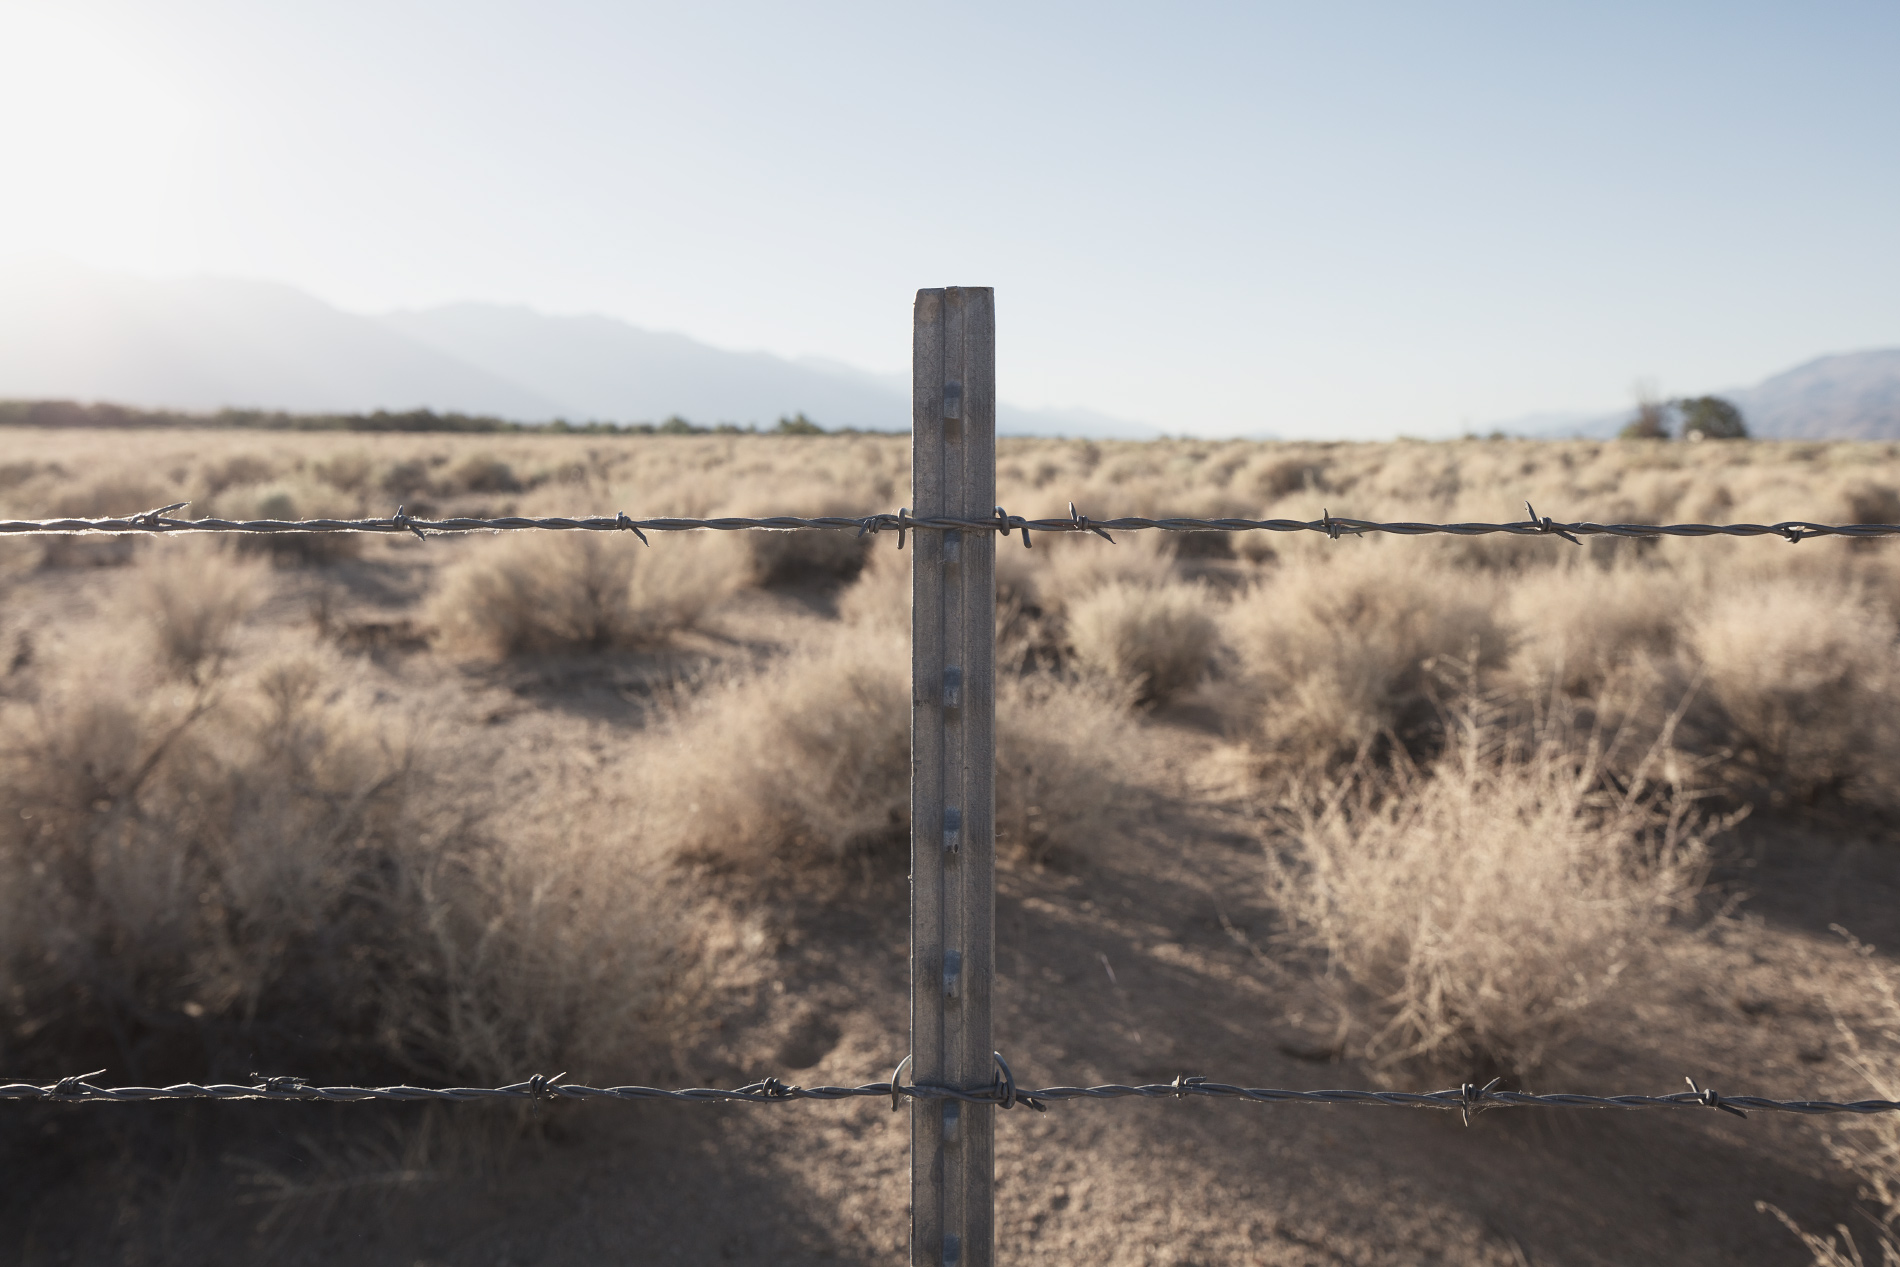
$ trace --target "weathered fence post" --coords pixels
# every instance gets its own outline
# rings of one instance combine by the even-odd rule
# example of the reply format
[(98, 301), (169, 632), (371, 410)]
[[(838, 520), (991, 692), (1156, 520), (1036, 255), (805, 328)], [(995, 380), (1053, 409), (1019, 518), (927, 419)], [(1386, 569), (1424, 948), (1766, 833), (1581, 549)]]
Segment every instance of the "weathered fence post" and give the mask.
[[(958, 531), (913, 533), (911, 925), (911, 1048), (913, 1081), (977, 1090), (993, 1082), (991, 997), (994, 968), (994, 531)], [(914, 309), (912, 514), (988, 518), (993, 512), (995, 479), (994, 301), (991, 287), (919, 290)], [(946, 1100), (912, 1100), (912, 1263), (918, 1267), (989, 1267), (993, 1260), (993, 1106)]]

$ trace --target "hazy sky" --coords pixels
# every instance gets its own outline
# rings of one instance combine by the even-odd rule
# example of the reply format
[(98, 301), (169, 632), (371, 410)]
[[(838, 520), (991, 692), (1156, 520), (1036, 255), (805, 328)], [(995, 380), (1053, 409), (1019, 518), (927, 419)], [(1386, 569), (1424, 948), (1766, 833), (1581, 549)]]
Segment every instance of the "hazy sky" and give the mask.
[(1620, 407), (1639, 378), (1676, 392), (1740, 385), (1819, 353), (1900, 342), (1900, 3), (1460, 5), (942, 5), (298, 2), (110, 4), (0, 0), (0, 244), (155, 275), (207, 272), (286, 281), (359, 311), (473, 298), (612, 315), (730, 347), (830, 357), (877, 371), (907, 371), (910, 296), (921, 285), (990, 284), (998, 289), (1000, 391), (1025, 406), (1082, 406), (1190, 432), (1360, 436), (1451, 431), (1543, 409)]

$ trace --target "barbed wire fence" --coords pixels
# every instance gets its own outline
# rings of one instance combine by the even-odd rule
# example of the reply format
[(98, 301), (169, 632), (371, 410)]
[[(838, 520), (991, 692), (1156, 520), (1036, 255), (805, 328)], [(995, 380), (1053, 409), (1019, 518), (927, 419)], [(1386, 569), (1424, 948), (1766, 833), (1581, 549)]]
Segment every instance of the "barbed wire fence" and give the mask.
[(1424, 1093), (1354, 1089), (1298, 1090), (1248, 1087), (1214, 1082), (1202, 1076), (1182, 1075), (1167, 1083), (1017, 1088), (998, 1057), (999, 1077), (991, 1086), (975, 1091), (942, 1085), (906, 1083), (895, 1073), (891, 1081), (854, 1086), (802, 1086), (768, 1078), (736, 1088), (591, 1087), (542, 1076), (499, 1087), (325, 1086), (290, 1077), (253, 1074), (250, 1083), (220, 1084), (181, 1083), (162, 1087), (101, 1087), (88, 1080), (100, 1073), (67, 1077), (51, 1084), (0, 1083), (0, 1100), (109, 1104), (210, 1100), (436, 1103), (586, 1101), (771, 1104), (805, 1101), (889, 1100), (894, 1112), (906, 1101), (949, 1101), (1046, 1112), (1050, 1103), (1070, 1100), (1203, 1099), (1457, 1111), (1467, 1119), (1486, 1110), (1511, 1108), (1656, 1109), (1709, 1108), (1745, 1118), (1750, 1110), (1801, 1115), (1874, 1115), (1900, 1111), (1900, 1101), (1876, 1099), (1857, 1101), (1787, 1100), (1749, 1095), (1724, 1095), (1686, 1079), (1689, 1090), (1664, 1095), (1626, 1094), (1531, 1093), (1498, 1089), (1499, 1080)]
[[(748, 1104), (889, 1100), (893, 1111), (908, 1102), (952, 1102), (1046, 1111), (1054, 1102), (1134, 1099), (1215, 1100), (1271, 1104), (1346, 1105), (1458, 1112), (1467, 1123), (1481, 1112), (1508, 1108), (1713, 1109), (1744, 1117), (1753, 1110), (1804, 1116), (1900, 1113), (1900, 1100), (1833, 1101), (1722, 1094), (1688, 1080), (1688, 1090), (1665, 1094), (1532, 1093), (1499, 1089), (1498, 1080), (1429, 1092), (1245, 1087), (1185, 1074), (1167, 1083), (1018, 1088), (999, 1053), (995, 1082), (979, 1090), (902, 1081), (902, 1065), (889, 1081), (852, 1086), (803, 1086), (770, 1077), (737, 1088), (592, 1087), (541, 1075), (499, 1087), (328, 1086), (293, 1077), (254, 1074), (248, 1083), (102, 1086), (93, 1081), (103, 1070), (44, 1083), (0, 1083), (0, 1100), (65, 1104), (122, 1105), (172, 1101), (223, 1101), (437, 1103), (586, 1101)], [(899, 549), (913, 532), (986, 532), (1032, 545), (1032, 534), (1087, 534), (1114, 542), (1111, 533), (1137, 531), (1200, 533), (1319, 533), (1333, 539), (1372, 534), (1473, 537), (1496, 535), (1640, 540), (1775, 537), (1794, 543), (1814, 538), (1870, 539), (1900, 536), (1900, 524), (1829, 524), (1795, 519), (1771, 524), (1601, 524), (1536, 516), (1512, 522), (1384, 522), (1323, 514), (1315, 520), (1124, 516), (1094, 519), (1071, 507), (1067, 518), (1026, 518), (998, 508), (987, 518), (876, 512), (862, 516), (631, 517), (626, 514), (568, 517), (416, 517), (403, 512), (369, 519), (237, 520), (177, 517), (189, 504), (178, 503), (137, 514), (112, 517), (0, 520), (0, 535), (409, 534), (419, 538), (518, 531), (627, 532), (650, 544), (647, 534), (695, 531), (851, 532), (861, 536), (895, 533)]]
[(407, 515), (400, 506), (391, 517), (358, 519), (186, 519), (173, 516), (190, 503), (178, 503), (153, 510), (119, 517), (0, 520), (0, 535), (171, 535), (189, 533), (296, 534), (325, 533), (411, 534), (423, 540), (430, 536), (530, 530), (631, 533), (650, 544), (646, 534), (691, 531), (849, 531), (861, 536), (895, 532), (901, 549), (908, 533), (920, 530), (1016, 533), (1026, 548), (1033, 545), (1032, 534), (1093, 534), (1112, 541), (1111, 533), (1148, 530), (1187, 533), (1318, 533), (1334, 539), (1379, 534), (1402, 536), (1556, 536), (1577, 544), (1583, 536), (1629, 539), (1778, 537), (1793, 544), (1814, 538), (1870, 539), (1900, 536), (1900, 524), (1835, 524), (1794, 520), (1768, 524), (1603, 524), (1587, 521), (1565, 522), (1539, 517), (1527, 502), (1528, 520), (1508, 522), (1384, 522), (1323, 515), (1316, 520), (1125, 516), (1103, 519), (1083, 515), (1070, 503), (1070, 517), (1025, 518), (998, 507), (990, 517), (911, 515), (907, 509), (856, 516), (668, 517), (636, 519), (624, 514), (575, 517), (451, 517), (436, 519)]
[[(1384, 522), (1323, 514), (1315, 520), (1083, 515), (1071, 502), (1067, 517), (1029, 518), (986, 506), (994, 497), (993, 334), (987, 289), (919, 293), (917, 397), (913, 435), (913, 496), (934, 508), (847, 516), (632, 517), (626, 514), (567, 517), (421, 517), (403, 509), (378, 519), (183, 519), (184, 502), (123, 516), (0, 520), (0, 536), (375, 534), (433, 537), (524, 531), (627, 533), (650, 546), (650, 534), (698, 531), (846, 532), (913, 543), (913, 747), (913, 753), (912, 1049), (888, 1080), (855, 1086), (801, 1086), (771, 1077), (735, 1088), (592, 1087), (544, 1075), (498, 1087), (324, 1086), (297, 1077), (255, 1074), (245, 1083), (101, 1086), (100, 1071), (42, 1082), (0, 1083), (0, 1100), (69, 1105), (125, 1105), (184, 1100), (415, 1103), (611, 1101), (751, 1105), (888, 1099), (893, 1110), (912, 1104), (912, 1262), (986, 1267), (993, 1259), (993, 1159), (988, 1112), (960, 1119), (963, 1106), (1042, 1111), (1059, 1102), (1144, 1099), (1359, 1106), (1459, 1112), (1464, 1121), (1496, 1109), (1714, 1110), (1744, 1118), (1751, 1112), (1864, 1116), (1900, 1112), (1900, 1100), (1835, 1101), (1721, 1094), (1687, 1079), (1687, 1090), (1664, 1094), (1538, 1094), (1500, 1089), (1499, 1080), (1429, 1092), (1245, 1087), (1185, 1073), (1166, 1083), (1018, 1088), (1004, 1056), (990, 1049), (988, 991), (994, 974), (989, 911), (994, 907), (992, 824), (980, 814), (993, 764), (993, 547), (1013, 535), (1029, 548), (1038, 534), (1082, 534), (1114, 542), (1114, 533), (1318, 533), (1334, 540), (1361, 536), (1554, 537), (1575, 545), (1588, 536), (1640, 540), (1774, 537), (1795, 544), (1816, 538), (1871, 539), (1900, 536), (1900, 525), (1819, 522), (1642, 524), (1557, 521), (1525, 504), (1527, 519), (1504, 522)], [(972, 306), (963, 330), (943, 314), (958, 303)], [(951, 945), (953, 914), (975, 944)], [(966, 771), (960, 786), (942, 775), (953, 767)], [(914, 1059), (922, 1074), (903, 1080)]]

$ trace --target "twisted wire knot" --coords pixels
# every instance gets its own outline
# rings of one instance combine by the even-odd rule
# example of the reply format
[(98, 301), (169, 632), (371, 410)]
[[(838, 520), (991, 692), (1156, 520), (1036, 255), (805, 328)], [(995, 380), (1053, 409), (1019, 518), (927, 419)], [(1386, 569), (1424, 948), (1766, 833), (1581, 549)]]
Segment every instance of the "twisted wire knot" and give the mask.
[(400, 503), (390, 521), (397, 529), (407, 529), (419, 540), (426, 540), (424, 533), (412, 523), (404, 507)]
[(95, 1093), (98, 1089), (88, 1085), (87, 1080), (104, 1073), (104, 1068), (81, 1075), (73, 1075), (62, 1078), (50, 1089), (50, 1094), (56, 1098), (85, 1098)]
[(795, 1098), (800, 1088), (795, 1085), (786, 1084), (774, 1076), (769, 1076), (740, 1089), (741, 1091), (769, 1099), (786, 1099)]
[[(1114, 540), (1106, 530), (1092, 524), (1088, 516), (1078, 514), (1075, 505), (1071, 500), (1068, 504), (1071, 520), (1076, 526), (1075, 530), (1081, 532), (1091, 532), (1114, 544)], [(1025, 530), (1025, 540), (1027, 543), (1027, 534)]]
[(1539, 533), (1557, 535), (1574, 544), (1580, 545), (1578, 538), (1556, 524), (1548, 517), (1539, 517), (1528, 499), (1524, 504), (1533, 524)]
[(1496, 1107), (1487, 1102), (1490, 1095), (1499, 1085), (1501, 1078), (1495, 1077), (1481, 1087), (1471, 1081), (1460, 1084), (1459, 1093), (1461, 1119), (1464, 1125), (1469, 1126), (1472, 1115), (1490, 1107)]
[(1685, 1077), (1685, 1081), (1696, 1099), (1704, 1106), (1717, 1109), (1742, 1118), (1748, 1117), (1746, 1111), (1725, 1101), (1713, 1088), (1699, 1088), (1692, 1077)]
[(994, 508), (995, 521), (1002, 536), (1007, 538), (1013, 528), (1020, 531), (1025, 549), (1032, 546), (1028, 521), (1022, 517), (1009, 514), (999, 505)]
[(164, 517), (189, 505), (191, 503), (182, 501), (176, 503), (130, 516), (130, 522), (142, 528), (155, 529), (164, 527)]
[(896, 1112), (901, 1106), (902, 1093), (904, 1089), (901, 1081), (904, 1069), (910, 1065), (912, 1060), (911, 1055), (907, 1054), (900, 1062), (893, 1072), (889, 1085), (892, 1111)]

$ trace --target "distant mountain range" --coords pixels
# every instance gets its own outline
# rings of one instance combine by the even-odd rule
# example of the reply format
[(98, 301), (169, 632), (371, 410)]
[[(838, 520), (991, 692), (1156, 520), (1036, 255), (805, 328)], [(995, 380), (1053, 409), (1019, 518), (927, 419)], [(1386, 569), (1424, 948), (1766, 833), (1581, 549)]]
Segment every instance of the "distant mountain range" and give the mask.
[[(603, 316), (551, 316), (525, 307), (466, 303), (377, 315), (347, 313), (287, 285), (220, 278), (152, 280), (60, 262), (0, 262), (0, 399), (70, 399), (195, 412), (234, 407), (305, 413), (343, 413), (426, 408), (524, 421), (659, 422), (676, 415), (698, 423), (772, 424), (798, 412), (827, 427), (905, 431), (911, 407), (905, 375), (880, 376), (828, 361), (722, 350), (678, 334), (649, 331)], [(1900, 439), (1900, 348), (1820, 357), (1749, 387), (1716, 392), (1740, 406), (1752, 433), (1763, 437)], [(1142, 439), (1161, 434), (1154, 426), (1086, 411), (1029, 410), (1002, 402), (997, 409), (999, 433)], [(1628, 418), (1627, 412), (1537, 414), (1495, 427), (1512, 435), (1614, 436)]]
[(1793, 439), (1900, 439), (1900, 349), (1879, 349), (1817, 358), (1767, 379), (1754, 387), (1730, 393), (1755, 435)]
[[(653, 332), (602, 316), (550, 316), (522, 307), (467, 303), (374, 316), (344, 312), (288, 285), (218, 278), (155, 281), (61, 262), (0, 264), (0, 398), (98, 400), (145, 407), (198, 411), (250, 407), (293, 412), (357, 412), (427, 408), (519, 420), (657, 422), (676, 415), (698, 423), (772, 424), (798, 412), (825, 426), (906, 431), (911, 417), (907, 379), (887, 378), (829, 362), (721, 350), (678, 334)], [(1007, 434), (1148, 438), (1160, 434), (1153, 426), (1089, 412), (1023, 409), (1002, 402), (998, 408), (998, 431)]]
[[(1877, 349), (1820, 357), (1770, 377), (1752, 387), (1706, 392), (1728, 399), (1740, 409), (1752, 436), (1777, 439), (1900, 439), (1900, 349)], [(1613, 414), (1574, 413), (1537, 415), (1498, 425), (1497, 430), (1527, 436), (1601, 438), (1614, 437), (1631, 418), (1633, 409)]]

